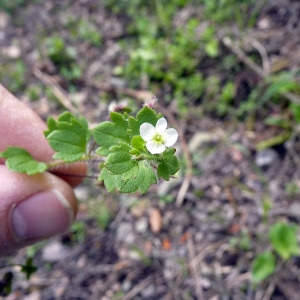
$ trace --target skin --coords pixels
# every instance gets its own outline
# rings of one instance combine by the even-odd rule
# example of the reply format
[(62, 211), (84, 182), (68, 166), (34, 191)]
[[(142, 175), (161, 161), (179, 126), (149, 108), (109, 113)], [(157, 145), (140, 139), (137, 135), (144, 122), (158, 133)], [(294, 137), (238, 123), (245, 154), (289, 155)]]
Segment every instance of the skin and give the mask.
[[(12, 251), (33, 243), (41, 239), (48, 238), (47, 236), (36, 239), (22, 240), (18, 239), (12, 229), (12, 211), (16, 207), (23, 201), (35, 195), (44, 191), (55, 190), (59, 192), (67, 202), (71, 215), (76, 216), (77, 210), (77, 202), (73, 190), (82, 180), (82, 177), (62, 176), (58, 174), (71, 174), (86, 175), (86, 165), (82, 163), (78, 163), (66, 165), (55, 170), (55, 174), (46, 172), (46, 173), (30, 176), (9, 171), (6, 167), (4, 159), (0, 159), (0, 255), (5, 255)], [(0, 152), (4, 150), (9, 146), (16, 146), (24, 148), (37, 160), (46, 162), (50, 162), (54, 153), (48, 144), (43, 134), (46, 127), (45, 123), (27, 106), (18, 100), (0, 84)], [(32, 215), (32, 224), (38, 216)]]

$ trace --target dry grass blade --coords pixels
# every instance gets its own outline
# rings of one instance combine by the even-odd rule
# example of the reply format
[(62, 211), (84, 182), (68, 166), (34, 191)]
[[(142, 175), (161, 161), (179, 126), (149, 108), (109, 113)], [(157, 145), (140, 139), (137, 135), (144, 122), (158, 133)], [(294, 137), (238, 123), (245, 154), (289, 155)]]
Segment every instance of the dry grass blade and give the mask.
[(190, 259), (190, 267), (191, 273), (195, 281), (195, 290), (197, 297), (198, 300), (204, 300), (204, 298), (201, 280), (201, 275), (198, 269), (194, 259), (195, 257), (195, 249), (192, 237), (189, 237), (187, 245), (189, 251)]
[(42, 73), (39, 69), (36, 68), (32, 71), (36, 78), (37, 78), (45, 85), (50, 88), (55, 96), (60, 102), (64, 107), (72, 113), (78, 115), (78, 111), (76, 107), (72, 104), (71, 100), (66, 96), (62, 90), (58, 85), (51, 77), (46, 74)]
[(124, 296), (122, 296), (122, 300), (129, 300), (134, 299), (134, 297), (148, 286), (152, 281), (152, 275), (149, 276), (143, 280), (137, 285), (128, 293)]

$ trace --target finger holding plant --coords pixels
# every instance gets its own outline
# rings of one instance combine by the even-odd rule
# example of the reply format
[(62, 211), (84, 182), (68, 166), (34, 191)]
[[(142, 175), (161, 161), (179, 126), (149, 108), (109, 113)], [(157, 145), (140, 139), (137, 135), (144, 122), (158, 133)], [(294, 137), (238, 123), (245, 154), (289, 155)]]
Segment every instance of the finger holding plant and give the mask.
[[(145, 106), (133, 117), (127, 112), (110, 112), (110, 121), (105, 121), (99, 124), (94, 129), (89, 129), (87, 120), (83, 117), (79, 118), (68, 112), (62, 113), (57, 120), (51, 117), (47, 121), (48, 129), (44, 133), (51, 148), (56, 152), (53, 157), (55, 160), (49, 163), (40, 162), (36, 160), (24, 149), (16, 147), (9, 147), (4, 151), (0, 153), (0, 157), (5, 158), (7, 167), (13, 171), (30, 175), (53, 170), (56, 166), (81, 161), (88, 161), (103, 158), (103, 163), (100, 164), (100, 173), (98, 179), (106, 188), (109, 192), (118, 191), (122, 193), (133, 193), (138, 191), (143, 194), (147, 192), (152, 184), (156, 184), (158, 179), (162, 178), (168, 180), (177, 173), (180, 167), (178, 159), (175, 155), (175, 148), (169, 148), (176, 143), (178, 132), (172, 128), (167, 128), (167, 120), (152, 108)], [(94, 151), (89, 148), (90, 144), (96, 145)]]

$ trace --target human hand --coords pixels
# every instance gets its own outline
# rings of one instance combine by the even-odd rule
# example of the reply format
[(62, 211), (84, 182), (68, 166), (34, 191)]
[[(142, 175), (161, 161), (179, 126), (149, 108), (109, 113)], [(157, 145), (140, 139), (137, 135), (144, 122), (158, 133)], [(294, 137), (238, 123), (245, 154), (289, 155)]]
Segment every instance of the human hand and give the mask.
[[(50, 173), (46, 173), (29, 176), (24, 174), (15, 173), (8, 170), (5, 165), (4, 160), (0, 158), (0, 256), (22, 247), (65, 231), (74, 220), (77, 212), (77, 202), (72, 188), (79, 184), (81, 181), (80, 177), (64, 176), (58, 177)], [(42, 132), (47, 128), (45, 124), (34, 112), (23, 103), (19, 101), (12, 95), (0, 84), (0, 152), (4, 150), (9, 146), (15, 146), (25, 148), (36, 160), (47, 162), (51, 161), (53, 153)], [(85, 175), (86, 171), (86, 164), (77, 163), (66, 166), (60, 168), (56, 173)]]

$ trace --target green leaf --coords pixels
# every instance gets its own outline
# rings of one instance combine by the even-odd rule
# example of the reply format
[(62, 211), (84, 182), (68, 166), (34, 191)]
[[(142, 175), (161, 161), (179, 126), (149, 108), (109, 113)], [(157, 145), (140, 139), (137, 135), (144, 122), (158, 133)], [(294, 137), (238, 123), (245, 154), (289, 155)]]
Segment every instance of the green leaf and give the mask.
[(101, 171), (101, 172), (98, 179), (99, 179), (100, 183), (102, 180), (104, 183), (104, 185), (108, 192), (112, 192), (116, 190), (116, 179), (117, 179), (119, 175), (117, 174), (113, 174), (109, 172), (107, 168), (104, 167)]
[(144, 150), (145, 144), (145, 142), (140, 135), (136, 135), (138, 136), (133, 136), (132, 140), (131, 141), (131, 146), (136, 149), (141, 150), (141, 151)]
[(143, 194), (147, 192), (152, 184), (154, 184), (157, 182), (156, 177), (151, 167), (144, 161), (136, 162), (132, 165), (132, 168), (122, 173), (114, 174), (105, 167), (102, 170), (100, 174), (99, 180), (104, 182), (106, 189), (110, 192), (117, 190), (122, 193), (133, 193), (139, 190)]
[(136, 162), (131, 160), (131, 156), (128, 152), (120, 151), (116, 152), (109, 155), (106, 163), (106, 167), (111, 173), (116, 174), (122, 174), (130, 170), (135, 166)]
[(47, 120), (47, 124), (48, 130), (45, 130), (44, 133), (45, 137), (47, 138), (49, 134), (53, 131), (58, 129), (57, 126), (57, 124), (54, 118), (50, 117)]
[(289, 259), (292, 255), (299, 255), (299, 246), (298, 244), (296, 231), (294, 226), (288, 224), (283, 222), (278, 222), (273, 225), (270, 230), (270, 237), (271, 243), (275, 251), (285, 260)]
[(45, 172), (47, 169), (47, 165), (46, 163), (37, 161), (24, 149), (16, 147), (8, 147), (6, 150), (0, 153), (0, 157), (7, 159), (6, 162), (8, 169), (15, 172), (24, 173), (31, 175)]
[(87, 143), (90, 137), (90, 132), (88, 129), (88, 125), (87, 121), (83, 118), (78, 118), (67, 111), (59, 116), (58, 120), (56, 122), (53, 118), (49, 118), (47, 123), (49, 128), (44, 133), (52, 149), (57, 152), (53, 157), (57, 159), (63, 160), (67, 162), (71, 162), (76, 161), (82, 158), (86, 153)]
[(95, 153), (101, 156), (108, 156), (110, 152), (109, 149), (101, 147), (100, 147), (96, 149)]
[(129, 117), (129, 126), (131, 133), (132, 136), (138, 135), (140, 134), (139, 130), (141, 125), (142, 124), (146, 122), (151, 124), (154, 126), (155, 126), (157, 122), (162, 116), (162, 115), (158, 113), (154, 110), (148, 107), (143, 107), (138, 113), (136, 117), (137, 118)]
[(274, 273), (276, 265), (276, 261), (274, 255), (270, 252), (264, 252), (255, 258), (252, 270), (252, 278), (253, 282), (258, 283), (262, 281)]
[(125, 120), (125, 115), (122, 114), (117, 112), (111, 112), (110, 115), (111, 120), (115, 123), (125, 128), (126, 130), (128, 126), (127, 120)]
[(172, 175), (174, 175), (180, 168), (180, 166), (178, 158), (174, 155), (175, 151), (175, 149), (174, 148), (170, 148), (169, 151), (164, 152), (163, 156), (162, 161), (158, 166), (157, 173), (158, 178), (162, 178), (168, 181)]
[(153, 170), (150, 165), (146, 162), (145, 161), (141, 161), (140, 163), (139, 161), (139, 174), (140, 180), (139, 187), (139, 191), (143, 194), (147, 192), (152, 184), (156, 184), (157, 183), (157, 179)]
[[(130, 139), (129, 135), (127, 131), (128, 127), (128, 124), (123, 115), (119, 113), (114, 112), (110, 114), (112, 121), (106, 121), (100, 124), (93, 129), (93, 135), (96, 142), (101, 148), (108, 149), (113, 146), (121, 142), (129, 143)], [(103, 150), (98, 150), (101, 151)]]

